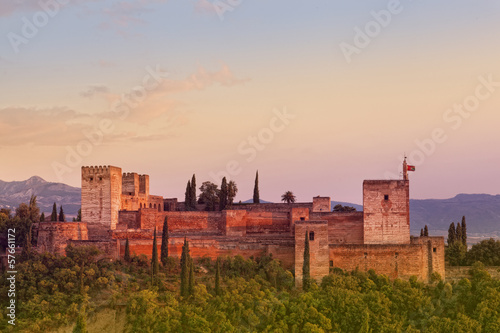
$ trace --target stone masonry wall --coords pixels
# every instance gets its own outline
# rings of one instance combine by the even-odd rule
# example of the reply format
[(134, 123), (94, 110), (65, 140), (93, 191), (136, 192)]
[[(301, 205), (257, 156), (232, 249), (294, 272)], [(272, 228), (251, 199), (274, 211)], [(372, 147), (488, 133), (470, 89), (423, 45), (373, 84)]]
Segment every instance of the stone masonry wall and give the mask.
[(87, 223), (81, 222), (41, 222), (38, 233), (38, 251), (45, 252), (56, 253), (64, 256), (68, 240), (88, 240), (88, 234)]
[(311, 213), (311, 219), (318, 220), (324, 220), (328, 221), (328, 226), (329, 240), (330, 244), (363, 244), (363, 235), (364, 231), (363, 216), (363, 212), (331, 212), (327, 213)]
[(364, 244), (410, 244), (409, 208), (409, 181), (401, 180), (365, 180), (363, 184), (364, 234)]
[(315, 212), (331, 212), (331, 201), (330, 197), (322, 197), (318, 196), (313, 198), (313, 204), (312, 211)]
[(302, 287), (303, 272), (304, 252), (306, 232), (310, 234), (314, 232), (314, 241), (309, 238), (310, 256), (310, 275), (312, 279), (316, 279), (319, 283), (323, 277), (329, 274), (329, 256), (328, 233), (328, 221), (308, 221), (295, 221), (295, 282), (297, 287)]

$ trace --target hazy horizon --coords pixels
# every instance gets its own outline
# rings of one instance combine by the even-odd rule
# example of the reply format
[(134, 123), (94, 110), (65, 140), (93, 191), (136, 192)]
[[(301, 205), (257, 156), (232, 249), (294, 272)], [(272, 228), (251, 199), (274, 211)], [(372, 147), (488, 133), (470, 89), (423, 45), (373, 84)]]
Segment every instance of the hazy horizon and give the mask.
[(37, 175), (46, 180), (80, 186), (81, 165), (115, 165), (126, 171), (150, 175), (150, 193), (183, 200), (186, 183), (195, 172), (198, 184), (208, 180), (220, 184), (217, 175), (226, 174), (239, 185), (237, 201), (252, 198), (255, 171), (259, 169), (260, 197), (276, 203), (287, 189), (295, 193), (298, 201), (310, 201), (314, 195), (330, 196), (334, 201), (361, 203), (363, 179), (399, 178), (404, 153), (417, 172), (410, 172), (410, 195), (411, 199), (451, 198), (460, 193), (499, 194), (500, 178), (494, 175), (496, 165), (500, 165), (498, 125), (500, 120), (500, 46), (497, 42), (500, 28), (500, 5), (497, 1), (438, 3), (430, 1), (275, 1), (271, 3), (243, 1), (223, 1), (227, 7), (215, 7), (216, 1), (131, 0), (127, 1), (59, 0), (40, 2), (58, 5), (45, 8), (36, 0), (23, 0), (4, 4), (0, 9), (0, 63), (2, 99), (0, 103), (0, 151), (4, 157), (0, 177), (4, 181), (21, 180)]

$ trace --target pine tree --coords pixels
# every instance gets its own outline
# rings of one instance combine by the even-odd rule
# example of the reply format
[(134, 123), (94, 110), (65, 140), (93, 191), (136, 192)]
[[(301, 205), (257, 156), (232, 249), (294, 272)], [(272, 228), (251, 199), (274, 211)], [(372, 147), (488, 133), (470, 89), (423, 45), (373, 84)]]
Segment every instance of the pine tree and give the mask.
[(449, 227), (448, 232), (448, 237), (447, 242), (449, 247), (456, 239), (456, 231), (455, 227), (454, 222), (452, 222)]
[(59, 215), (59, 221), (61, 222), (65, 222), (65, 216), (63, 211), (63, 207), (61, 205)]
[(429, 236), (427, 224), (426, 226), (425, 224), (424, 229), (424, 236), (427, 236), (425, 237)]
[(85, 308), (82, 306), (79, 312), (76, 324), (72, 332), (75, 333), (88, 333), (88, 332), (86, 324), (87, 319), (86, 317)]
[(220, 295), (221, 294), (220, 283), (220, 258), (218, 257), (216, 262), (216, 266), (215, 283), (215, 293), (216, 295)]
[(168, 262), (168, 254), (169, 256), (168, 249), (169, 238), (168, 223), (168, 218), (169, 217), (165, 216), (164, 221), (162, 234), (161, 253), (161, 262), (165, 268)]
[(462, 219), (461, 229), (462, 231), (462, 240), (463, 244), (467, 247), (467, 230), (465, 216), (463, 216)]
[(81, 207), (78, 211), (76, 219), (77, 222), (81, 222)]
[(192, 258), (190, 258), (190, 265), (189, 278), (188, 293), (190, 296), (194, 295), (195, 276), (194, 269), (194, 262)]
[(253, 203), (260, 203), (259, 187), (258, 174), (258, 170), (256, 173), (254, 189), (253, 199)]
[(124, 259), (126, 262), (130, 262), (131, 259), (130, 254), (129, 241), (128, 236), (126, 239), (124, 255)]
[(223, 177), (221, 187), (221, 189), (219, 193), (219, 210), (223, 210), (226, 208), (228, 200), (228, 190), (226, 177)]
[(152, 259), (152, 264), (151, 262), (152, 268), (152, 277), (153, 279), (157, 277), (159, 267), (158, 266), (158, 258), (157, 239), (156, 226), (154, 229), (153, 240)]
[(306, 231), (305, 236), (304, 261), (303, 259), (303, 290), (307, 292), (310, 286), (310, 259), (309, 238), (309, 233), (310, 232)]
[(193, 210), (196, 210), (197, 199), (196, 190), (196, 178), (194, 173), (191, 180), (190, 196), (190, 200), (191, 204), (190, 205)]
[(423, 237), (424, 235), (424, 229), (421, 229), (420, 233), (420, 237)]
[(44, 222), (45, 220), (45, 216), (43, 212), (42, 213), (40, 217), (40, 222)]
[(56, 204), (54, 201), (53, 208), (51, 216), (51, 221), (56, 221), (58, 220)]
[(185, 209), (186, 211), (190, 211), (191, 209), (192, 200), (191, 199), (191, 183), (189, 180), (186, 187), (185, 196)]
[(462, 227), (460, 223), (457, 223), (456, 228), (456, 236), (455, 240), (458, 241), (462, 242)]
[(182, 249), (181, 262), (181, 285), (180, 292), (182, 297), (184, 297), (188, 296), (189, 273), (189, 245), (185, 237), (184, 242), (184, 244)]

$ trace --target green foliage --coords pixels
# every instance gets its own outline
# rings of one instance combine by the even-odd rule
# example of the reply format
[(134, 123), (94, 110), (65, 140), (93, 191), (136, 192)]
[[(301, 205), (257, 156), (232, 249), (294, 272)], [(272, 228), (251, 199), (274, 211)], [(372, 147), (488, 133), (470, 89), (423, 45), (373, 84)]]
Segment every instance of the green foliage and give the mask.
[(194, 267), (194, 263), (192, 259), (193, 258), (190, 258), (189, 263), (189, 269), (190, 267), (189, 273), (188, 295), (192, 296), (194, 295), (195, 277)]
[(426, 224), (424, 227), (424, 235), (425, 237), (429, 236), (428, 228)]
[(151, 262), (151, 273), (153, 281), (157, 277), (159, 268), (158, 257), (157, 238), (156, 227), (154, 228), (153, 239), (152, 257)]
[(456, 241), (462, 241), (462, 228), (460, 223), (457, 223), (456, 230)]
[(238, 191), (238, 190), (237, 186), (235, 182), (231, 180), (228, 184), (227, 186), (228, 188), (228, 206), (232, 206), (235, 197)]
[(253, 199), (253, 203), (259, 204), (260, 202), (259, 185), (258, 175), (258, 171), (257, 170), (256, 174), (254, 186)]
[(163, 226), (162, 233), (161, 254), (161, 261), (163, 265), (163, 266), (167, 266), (168, 262), (168, 254), (169, 256), (168, 247), (169, 239), (168, 222), (168, 218), (169, 217), (165, 216)]
[(334, 206), (333, 211), (338, 212), (347, 212), (356, 211), (356, 208), (349, 206), (344, 206), (340, 204), (338, 204)]
[(43, 212), (42, 211), (40, 218), (40, 222), (45, 222), (45, 216)]
[(75, 333), (88, 333), (86, 322), (87, 320), (86, 316), (85, 309), (86, 308), (82, 307), (78, 316), (76, 324), (72, 332)]
[(81, 222), (82, 221), (81, 212), (81, 207), (78, 211), (76, 219), (77, 222)]
[(310, 258), (309, 237), (309, 233), (310, 232), (306, 231), (305, 236), (305, 242), (303, 258), (303, 273), (302, 271), (303, 277), (303, 289), (304, 291), (308, 291), (310, 287), (311, 283), (310, 270)]
[(216, 261), (216, 266), (215, 281), (214, 292), (215, 290), (215, 295), (219, 295), (221, 294), (220, 279), (220, 257), (218, 257)]
[(467, 253), (466, 257), (469, 264), (480, 262), (488, 266), (500, 266), (500, 240), (495, 240), (491, 238), (488, 240), (484, 240), (472, 246), (470, 250)]
[(65, 217), (62, 205), (60, 208), (59, 217), (59, 221), (61, 222), (65, 222)]
[(191, 210), (192, 201), (191, 196), (191, 183), (192, 182), (188, 181), (186, 186), (185, 195), (185, 210), (187, 211)]
[(196, 210), (197, 195), (196, 194), (196, 178), (194, 173), (191, 180), (190, 189), (190, 206), (192, 210)]
[(448, 232), (448, 236), (447, 241), (448, 245), (450, 245), (455, 242), (456, 238), (456, 231), (455, 227), (454, 222), (452, 222), (449, 227)]
[(58, 219), (56, 204), (54, 201), (51, 217), (51, 221), (57, 221)]
[(189, 281), (190, 263), (189, 244), (185, 237), (184, 242), (184, 244), (182, 250), (181, 261), (181, 265), (180, 288), (180, 295), (183, 297), (187, 297), (189, 294)]
[(198, 203), (206, 205), (205, 210), (210, 211), (215, 211), (219, 206), (219, 190), (217, 185), (211, 182), (207, 181), (202, 184), (200, 188), (201, 193), (200, 194)]
[(461, 229), (462, 227), (462, 239), (461, 239), (464, 245), (467, 246), (467, 233), (466, 220), (464, 215), (462, 218)]
[(228, 189), (226, 177), (223, 177), (221, 185), (221, 188), (219, 192), (219, 210), (221, 210), (221, 211), (225, 209), (228, 203)]
[(296, 200), (296, 198), (292, 191), (286, 191), (281, 197), (281, 201), (282, 201), (289, 204), (292, 203), (294, 203)]
[(465, 265), (466, 263), (466, 257), (467, 249), (465, 245), (460, 241), (455, 241), (450, 245), (446, 248), (445, 255), (445, 259), (448, 261), (449, 265), (454, 266)]
[(124, 259), (126, 262), (130, 262), (131, 260), (130, 252), (129, 241), (128, 236), (126, 239), (124, 254)]

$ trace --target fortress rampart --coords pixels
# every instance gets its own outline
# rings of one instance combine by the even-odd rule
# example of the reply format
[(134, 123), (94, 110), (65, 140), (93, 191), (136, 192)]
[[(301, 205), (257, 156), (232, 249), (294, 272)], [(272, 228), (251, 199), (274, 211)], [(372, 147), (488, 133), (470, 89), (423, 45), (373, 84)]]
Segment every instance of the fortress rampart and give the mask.
[(220, 256), (230, 256), (257, 257), (267, 253), (280, 260), (288, 268), (295, 272), (297, 286), (301, 284), (303, 257), (306, 233), (309, 237), (311, 276), (319, 280), (334, 267), (350, 270), (358, 269), (364, 271), (371, 269), (394, 278), (408, 278), (413, 275), (424, 281), (428, 281), (432, 273), (437, 272), (444, 278), (444, 237), (428, 237), (410, 238), (409, 211), (409, 180), (366, 180), (363, 184), (363, 211), (339, 212), (331, 210), (331, 197), (314, 197), (309, 203), (291, 203), (235, 204), (230, 209), (214, 212), (200, 211), (183, 211), (184, 203), (149, 194), (149, 176), (135, 173), (122, 173), (121, 168), (110, 166), (82, 167), (82, 223), (68, 222), (59, 224), (41, 223), (39, 242), (47, 251), (63, 253), (67, 243), (96, 245), (110, 257), (116, 259), (124, 255), (125, 239), (129, 238), (130, 253), (152, 255), (153, 229), (157, 229), (157, 243), (159, 252), (164, 219), (168, 217), (169, 235), (169, 255), (180, 256), (184, 236), (190, 242), (191, 256), (216, 258)]

